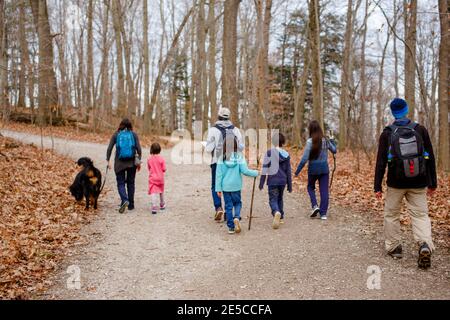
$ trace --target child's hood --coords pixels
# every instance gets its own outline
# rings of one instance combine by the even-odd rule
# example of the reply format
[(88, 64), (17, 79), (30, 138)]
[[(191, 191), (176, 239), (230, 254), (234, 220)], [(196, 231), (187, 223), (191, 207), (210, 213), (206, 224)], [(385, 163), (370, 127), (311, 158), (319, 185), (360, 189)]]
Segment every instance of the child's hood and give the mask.
[(282, 163), (286, 161), (290, 161), (290, 157), (289, 153), (285, 150), (281, 148), (276, 148), (277, 152), (278, 150), (279, 156), (279, 162)]
[(239, 165), (243, 162), (243, 158), (242, 154), (238, 153), (233, 153), (230, 158), (230, 159), (224, 161), (224, 164), (229, 168), (233, 168)]

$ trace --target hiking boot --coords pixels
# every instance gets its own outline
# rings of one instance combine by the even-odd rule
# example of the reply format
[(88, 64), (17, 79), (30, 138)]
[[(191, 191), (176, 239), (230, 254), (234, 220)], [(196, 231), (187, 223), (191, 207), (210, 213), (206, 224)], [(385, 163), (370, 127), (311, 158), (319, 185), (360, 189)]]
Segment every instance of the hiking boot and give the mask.
[(126, 211), (129, 205), (129, 203), (130, 202), (126, 201), (120, 206), (119, 211), (119, 213), (122, 214)]
[(215, 221), (220, 222), (224, 214), (224, 212), (222, 208), (218, 208), (217, 210), (216, 208), (216, 211), (214, 219)]
[(402, 250), (402, 246), (400, 245), (399, 244), (396, 248), (389, 252), (388, 251), (388, 255), (389, 255), (395, 259), (402, 259), (403, 257)]
[(319, 207), (315, 206), (317, 207), (313, 208), (312, 215), (311, 213), (310, 218), (315, 218), (320, 214), (320, 210)]
[(276, 212), (274, 216), (272, 228), (276, 230), (279, 229), (280, 225), (281, 218), (281, 214), (280, 212)]
[(132, 206), (131, 203), (128, 207), (128, 211), (132, 211), (136, 209), (135, 208), (134, 203)]
[(431, 267), (431, 250), (427, 244), (425, 243), (420, 247), (419, 251), (418, 266), (421, 269), (427, 269)]
[(237, 218), (234, 219), (235, 233), (237, 233), (237, 234), (241, 233), (241, 231), (240, 220)]
[(236, 233), (234, 228), (229, 228), (228, 233), (229, 234), (231, 235)]
[(284, 225), (285, 223), (285, 222), (284, 218), (281, 218), (280, 221), (280, 225)]

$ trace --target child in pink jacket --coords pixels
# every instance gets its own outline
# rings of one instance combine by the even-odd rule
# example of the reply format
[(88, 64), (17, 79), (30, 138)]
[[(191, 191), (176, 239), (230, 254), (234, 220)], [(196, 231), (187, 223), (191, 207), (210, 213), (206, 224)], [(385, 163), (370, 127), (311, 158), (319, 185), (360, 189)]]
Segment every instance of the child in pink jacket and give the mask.
[(157, 142), (151, 145), (150, 155), (148, 159), (147, 165), (149, 173), (149, 195), (151, 195), (152, 210), (152, 214), (157, 214), (158, 209), (163, 210), (165, 209), (164, 194), (164, 175), (166, 171), (166, 166), (164, 158), (160, 155), (161, 151), (161, 147)]

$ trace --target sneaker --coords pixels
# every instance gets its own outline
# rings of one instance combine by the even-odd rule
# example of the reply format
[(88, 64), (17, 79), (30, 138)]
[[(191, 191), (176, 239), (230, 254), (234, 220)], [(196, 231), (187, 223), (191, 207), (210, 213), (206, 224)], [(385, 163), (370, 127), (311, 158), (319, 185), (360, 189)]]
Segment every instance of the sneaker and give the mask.
[(237, 218), (234, 219), (235, 233), (237, 233), (237, 234), (241, 233), (241, 231), (240, 220)]
[(324, 221), (329, 219), (327, 217), (326, 215), (322, 216), (319, 218)]
[(220, 209), (216, 209), (215, 217), (214, 220), (218, 222), (220, 222), (224, 214), (224, 212), (222, 208), (218, 208)]
[(276, 212), (274, 216), (272, 228), (276, 230), (277, 229), (279, 229), (280, 225), (281, 218), (281, 214), (280, 212)]
[(315, 206), (317, 207), (313, 208), (312, 215), (311, 213), (310, 218), (315, 218), (320, 214), (320, 210), (319, 207)]
[(229, 227), (228, 234), (232, 235), (230, 234), (235, 234), (236, 233), (235, 230), (236, 229), (230, 228)]
[(418, 266), (421, 269), (427, 269), (431, 267), (431, 250), (427, 244), (425, 243), (420, 247), (419, 251)]
[(164, 211), (166, 208), (166, 204), (165, 203), (160, 205), (160, 210)]
[(157, 213), (157, 211), (152, 210), (152, 215), (156, 215)]
[(128, 211), (132, 211), (135, 210), (135, 206), (130, 204), (128, 207)]
[(119, 213), (122, 214), (126, 211), (129, 205), (129, 203), (130, 202), (126, 201), (120, 206), (119, 211)]
[(388, 255), (389, 255), (395, 259), (402, 259), (403, 257), (402, 250), (402, 246), (400, 245), (399, 244), (396, 248), (389, 252), (388, 251)]

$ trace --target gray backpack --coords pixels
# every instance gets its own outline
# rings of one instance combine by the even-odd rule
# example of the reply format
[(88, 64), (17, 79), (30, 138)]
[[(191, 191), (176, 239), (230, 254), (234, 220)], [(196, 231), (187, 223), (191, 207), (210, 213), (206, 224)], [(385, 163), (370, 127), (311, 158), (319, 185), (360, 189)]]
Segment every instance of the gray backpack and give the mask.
[(395, 177), (400, 180), (404, 181), (413, 178), (426, 175), (426, 171), (425, 154), (423, 138), (416, 130), (419, 124), (412, 122), (405, 126), (400, 126), (392, 125), (387, 128), (391, 130), (388, 159), (390, 165), (389, 168), (395, 172)]

